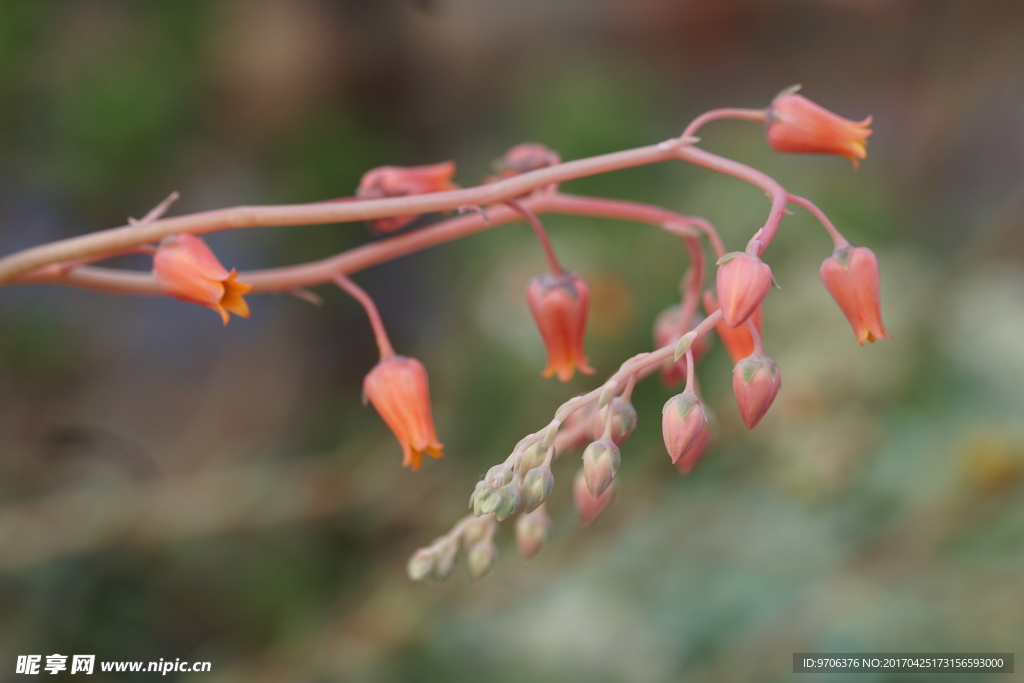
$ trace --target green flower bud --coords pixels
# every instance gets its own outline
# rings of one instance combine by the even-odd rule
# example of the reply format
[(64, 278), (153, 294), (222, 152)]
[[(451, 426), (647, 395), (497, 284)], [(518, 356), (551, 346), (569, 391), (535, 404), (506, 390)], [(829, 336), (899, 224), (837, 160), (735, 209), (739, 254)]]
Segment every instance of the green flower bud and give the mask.
[(527, 474), (523, 482), (522, 495), (523, 509), (528, 513), (534, 511), (545, 501), (552, 491), (554, 484), (553, 474), (549, 466), (545, 465), (531, 470)]
[(491, 572), (496, 561), (497, 555), (497, 550), (494, 544), (489, 541), (483, 541), (475, 544), (470, 547), (467, 552), (467, 564), (471, 578), (475, 582), (480, 581)]

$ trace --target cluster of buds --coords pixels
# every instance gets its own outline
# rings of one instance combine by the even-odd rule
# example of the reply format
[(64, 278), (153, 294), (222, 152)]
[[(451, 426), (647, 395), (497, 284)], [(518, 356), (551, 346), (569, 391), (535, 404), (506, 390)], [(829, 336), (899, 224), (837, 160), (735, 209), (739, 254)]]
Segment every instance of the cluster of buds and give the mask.
[[(551, 468), (555, 456), (584, 445), (581, 466), (572, 483), (573, 500), (583, 526), (590, 525), (614, 498), (623, 445), (637, 425), (637, 414), (629, 399), (634, 382), (659, 369), (666, 387), (686, 381), (682, 392), (666, 400), (662, 416), (662, 435), (669, 458), (682, 475), (691, 472), (711, 443), (713, 415), (701, 397), (694, 368), (709, 349), (709, 334), (713, 329), (733, 360), (732, 387), (739, 415), (748, 429), (754, 429), (766, 415), (782, 387), (780, 368), (763, 350), (763, 304), (775, 281), (771, 269), (760, 257), (777, 226), (766, 224), (744, 251), (725, 252), (716, 234), (718, 266), (714, 284), (705, 290), (699, 276), (683, 279), (683, 301), (664, 310), (654, 324), (655, 351), (629, 359), (604, 385), (563, 405), (547, 428), (523, 440), (503, 464), (493, 467), (476, 487), (469, 503), (474, 513), (455, 526), (488, 523), (491, 527), (517, 513), (516, 536), (522, 557), (532, 559), (549, 541), (553, 524), (544, 507), (556, 484)], [(527, 300), (547, 348), (549, 362), (543, 374), (568, 381), (577, 370), (590, 375), (593, 371), (582, 349), (589, 299), (586, 284), (576, 275), (560, 267), (536, 221), (535, 228), (549, 253), (549, 272), (535, 278), (528, 287)], [(759, 117), (766, 123), (769, 144), (777, 151), (841, 155), (857, 164), (864, 156), (870, 118), (859, 124), (837, 116), (789, 90), (779, 95)], [(858, 343), (889, 337), (881, 322), (877, 259), (869, 249), (851, 246), (810, 202), (787, 194), (786, 201), (810, 207), (835, 240), (836, 250), (821, 266), (822, 281), (852, 326)], [(409, 568), (412, 579), (427, 577), (425, 557), (444, 557), (445, 545), (436, 543), (416, 553)], [(481, 562), (467, 552), (471, 576), (479, 579)], [(516, 152), (541, 164), (542, 155), (528, 146)], [(705, 316), (695, 310), (702, 301)]]

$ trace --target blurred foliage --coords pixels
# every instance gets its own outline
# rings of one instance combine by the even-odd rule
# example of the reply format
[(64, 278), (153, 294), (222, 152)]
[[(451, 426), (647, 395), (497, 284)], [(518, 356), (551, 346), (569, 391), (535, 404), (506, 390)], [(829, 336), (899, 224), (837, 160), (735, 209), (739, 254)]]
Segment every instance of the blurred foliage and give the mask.
[[(786, 378), (776, 405), (755, 432), (746, 432), (732, 404), (729, 360), (720, 346), (701, 364), (701, 383), (717, 417), (715, 445), (692, 475), (681, 479), (664, 455), (658, 417), (669, 392), (653, 377), (635, 390), (640, 427), (624, 448), (619, 500), (583, 531), (571, 507), (572, 453), (556, 465), (553, 544), (524, 566), (506, 529), (496, 574), (475, 587), (460, 569), (445, 585), (417, 586), (404, 579), (405, 558), (461, 516), (475, 480), (564, 400), (598, 380), (579, 376), (567, 386), (539, 379), (545, 353), (522, 299), (526, 283), (543, 265), (530, 230), (513, 225), (375, 268), (356, 278), (377, 298), (398, 350), (425, 361), (446, 458), (412, 475), (382, 422), (359, 403), (361, 380), (376, 358), (362, 310), (331, 290), (319, 310), (284, 296), (253, 299), (254, 318), (223, 329), (210, 312), (172, 302), (45, 288), (8, 288), (0, 296), (0, 680), (13, 680), (17, 654), (88, 653), (102, 660), (209, 659), (213, 672), (166, 680), (241, 681), (704, 681), (789, 680), (793, 651), (1013, 651), (1024, 631), (1020, 569), (1024, 554), (1024, 351), (1024, 265), (1023, 6), (1010, 0), (966, 4), (950, 0), (629, 0), (504, 3), (492, 0), (126, 2), (94, 0), (63, 4), (16, 0), (0, 4), (0, 252), (122, 223), (179, 189), (178, 213), (248, 203), (302, 202), (347, 195), (371, 166), (458, 160), (462, 184), (478, 183), (492, 160), (518, 141), (543, 141), (570, 159), (667, 139), (708, 107), (764, 105), (781, 88), (801, 81), (808, 96), (849, 117), (876, 116), (868, 160), (856, 174), (842, 160), (772, 155), (755, 126), (722, 122), (702, 130), (703, 145), (771, 172), (792, 191), (816, 200), (853, 242), (875, 248), (882, 266), (883, 308), (893, 340), (861, 349), (817, 278), (830, 244), (806, 213), (795, 211), (766, 255), (782, 287), (766, 302), (766, 345)], [(650, 323), (677, 295), (686, 253), (673, 239), (647, 227), (554, 215), (546, 220), (563, 261), (589, 281), (594, 301), (587, 350), (601, 377), (650, 344)], [(569, 183), (568, 191), (649, 201), (712, 219), (731, 246), (742, 244), (765, 218), (764, 197), (742, 183), (678, 164), (662, 164)], [(244, 269), (318, 258), (373, 239), (361, 225), (218, 234), (211, 239), (223, 260)], [(927, 678), (860, 675), (861, 682)]]

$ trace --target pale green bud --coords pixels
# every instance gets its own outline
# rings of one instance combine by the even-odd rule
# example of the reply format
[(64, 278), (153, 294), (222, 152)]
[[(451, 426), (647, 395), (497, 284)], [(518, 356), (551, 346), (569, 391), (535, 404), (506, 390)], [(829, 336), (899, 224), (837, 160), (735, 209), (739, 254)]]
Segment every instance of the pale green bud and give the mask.
[(471, 578), (475, 582), (481, 580), (490, 573), (494, 566), (497, 556), (497, 550), (494, 544), (489, 541), (483, 541), (475, 544), (470, 547), (467, 552), (467, 564)]
[(547, 498), (551, 494), (554, 484), (553, 474), (549, 466), (545, 465), (531, 470), (527, 474), (523, 482), (522, 493), (523, 509), (529, 513), (537, 509)]
[(428, 577), (434, 569), (436, 561), (436, 555), (433, 548), (419, 548), (410, 558), (407, 564), (407, 574), (412, 581), (418, 582), (422, 581)]
[(610, 439), (601, 439), (590, 444), (585, 450), (582, 458), (584, 474), (587, 486), (593, 496), (598, 497), (610, 486), (619, 468), (621, 461), (620, 451), (614, 442)]
[(518, 486), (514, 483), (510, 483), (498, 490), (501, 497), (501, 503), (495, 511), (496, 520), (500, 522), (504, 520), (521, 509), (522, 500)]

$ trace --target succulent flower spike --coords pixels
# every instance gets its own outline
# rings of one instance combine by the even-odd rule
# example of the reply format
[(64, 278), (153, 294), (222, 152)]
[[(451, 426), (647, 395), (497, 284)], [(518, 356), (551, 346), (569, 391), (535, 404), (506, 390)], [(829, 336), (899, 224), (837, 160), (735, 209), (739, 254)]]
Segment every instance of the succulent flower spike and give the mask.
[(839, 116), (797, 94), (795, 89), (791, 88), (777, 95), (770, 108), (767, 123), (767, 133), (769, 144), (775, 151), (784, 152), (830, 154), (846, 157), (858, 168), (860, 160), (865, 158), (867, 139), (872, 132), (869, 126), (872, 120), (870, 116), (858, 123)]
[(738, 362), (733, 371), (733, 390), (743, 420), (748, 429), (753, 429), (766, 413), (774, 400), (781, 386), (781, 376), (777, 364), (769, 357), (762, 355), (752, 355)]
[(165, 238), (158, 248), (153, 258), (153, 272), (158, 285), (165, 294), (179, 300), (205, 306), (219, 313), (225, 326), (229, 321), (229, 313), (248, 318), (250, 314), (248, 306), (243, 297), (252, 287), (236, 280), (237, 274), (236, 270), (227, 271), (202, 239), (187, 233)]
[(364, 382), (364, 394), (394, 434), (403, 449), (403, 466), (411, 467), (414, 471), (419, 469), (424, 453), (435, 459), (443, 458), (443, 445), (438, 441), (431, 413), (427, 375), (423, 366), (417, 359), (394, 355), (381, 360), (366, 376)]
[(758, 257), (747, 252), (732, 252), (719, 259), (716, 284), (718, 299), (725, 323), (730, 327), (734, 328), (744, 323), (749, 316), (760, 306), (772, 285), (772, 275), (770, 267)]
[(861, 346), (866, 341), (873, 342), (882, 338), (890, 338), (881, 321), (879, 273), (877, 259), (873, 252), (867, 248), (847, 245), (838, 249), (822, 263), (820, 274), (824, 285), (849, 321)]
[[(734, 364), (753, 353), (755, 345), (754, 339), (747, 325), (742, 325), (735, 328), (730, 327), (722, 320), (715, 326), (715, 330), (729, 353)], [(703, 300), (706, 313), (710, 316), (719, 309), (717, 300), (712, 292), (704, 291)], [(750, 317), (759, 333), (762, 329), (762, 308), (758, 307)]]
[[(423, 194), (458, 189), (457, 185), (452, 182), (456, 169), (455, 163), (451, 161), (431, 165), (411, 167), (385, 166), (370, 170), (362, 178), (356, 192), (356, 197), (362, 199), (374, 199)], [(420, 217), (419, 214), (373, 219), (369, 221), (372, 230), (379, 234), (389, 234), (399, 230)]]
[(556, 374), (561, 381), (566, 382), (572, 378), (576, 369), (585, 374), (594, 374), (585, 356), (583, 344), (589, 305), (589, 290), (582, 278), (569, 271), (563, 270), (556, 275), (546, 273), (531, 280), (527, 292), (527, 300), (547, 349), (549, 362), (543, 373), (544, 378)]

